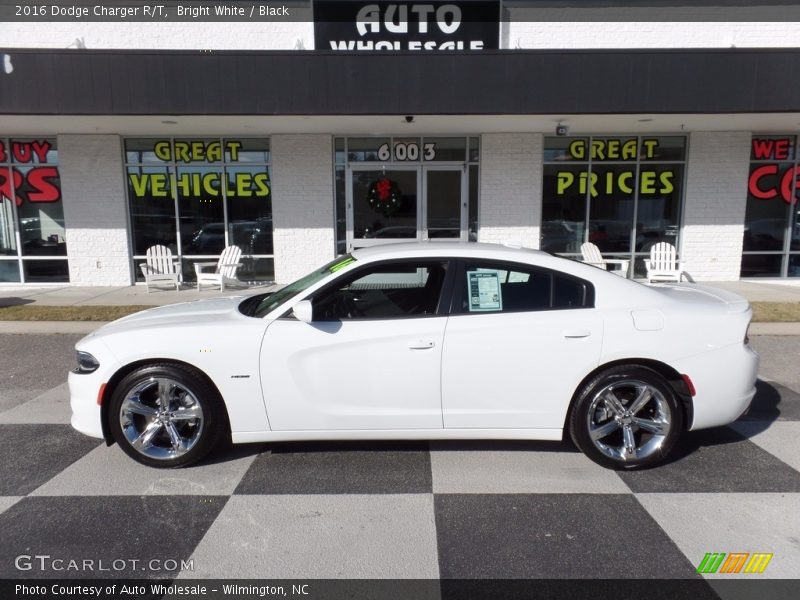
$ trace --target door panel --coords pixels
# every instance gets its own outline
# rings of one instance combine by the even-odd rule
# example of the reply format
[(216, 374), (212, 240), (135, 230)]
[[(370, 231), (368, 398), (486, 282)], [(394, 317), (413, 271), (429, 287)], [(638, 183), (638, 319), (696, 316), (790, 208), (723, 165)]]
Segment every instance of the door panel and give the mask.
[(598, 364), (602, 335), (602, 325), (595, 309), (568, 310), (452, 315), (448, 323), (442, 362), (442, 401), (445, 428), (562, 428), (567, 407), (579, 381)]
[(333, 321), (308, 324), (290, 318), (277, 320), (269, 326), (264, 339), (261, 356), (262, 384), (272, 430), (313, 430), (430, 429), (442, 427), (440, 377), (442, 346), (446, 317), (421, 317), (400, 319)]
[(464, 174), (463, 169), (440, 169), (424, 168), (425, 224), (425, 239), (446, 240), (466, 240), (466, 220), (464, 216), (465, 210), (463, 194), (463, 182)]

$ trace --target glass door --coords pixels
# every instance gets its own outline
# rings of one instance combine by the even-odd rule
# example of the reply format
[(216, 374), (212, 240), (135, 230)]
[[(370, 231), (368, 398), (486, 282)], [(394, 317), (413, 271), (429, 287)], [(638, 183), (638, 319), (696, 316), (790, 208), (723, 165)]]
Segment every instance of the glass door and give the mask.
[(441, 241), (468, 241), (467, 220), (466, 169), (462, 167), (428, 166), (423, 166), (423, 205), (422, 212), (425, 217), (421, 239)]
[(468, 241), (468, 202), (466, 192), (466, 169), (462, 166), (401, 166), (383, 167), (358, 165), (347, 169), (347, 243), (348, 251), (361, 247), (390, 243), (428, 240), (445, 241)]
[(347, 227), (348, 250), (368, 246), (386, 243), (416, 241), (421, 239), (422, 214), (419, 209), (420, 199), (420, 167), (391, 167), (360, 166), (348, 168)]

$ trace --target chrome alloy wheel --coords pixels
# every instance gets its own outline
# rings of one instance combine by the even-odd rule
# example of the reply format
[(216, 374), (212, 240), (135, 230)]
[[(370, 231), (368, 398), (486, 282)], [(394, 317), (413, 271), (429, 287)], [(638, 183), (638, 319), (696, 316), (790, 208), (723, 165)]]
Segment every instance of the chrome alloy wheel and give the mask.
[(120, 406), (119, 417), (121, 429), (126, 439), (137, 452), (152, 459), (163, 460), (174, 459), (188, 453), (201, 437), (204, 421), (203, 407), (193, 393), (182, 384), (170, 378), (152, 377), (133, 387), (125, 397)]
[(613, 382), (607, 385), (595, 395), (587, 412), (587, 422), (589, 436), (596, 448), (605, 455), (613, 459), (623, 461), (647, 458), (660, 449), (671, 428), (671, 413), (670, 408), (663, 394), (655, 387), (641, 380), (630, 379)]

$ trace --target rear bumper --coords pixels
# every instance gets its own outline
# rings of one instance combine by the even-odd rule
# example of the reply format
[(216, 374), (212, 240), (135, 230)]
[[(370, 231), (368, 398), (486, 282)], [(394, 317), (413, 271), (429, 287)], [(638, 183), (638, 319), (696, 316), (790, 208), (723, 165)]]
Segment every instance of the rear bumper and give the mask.
[(688, 429), (695, 430), (730, 424), (742, 415), (748, 408), (754, 396), (760, 356), (748, 346), (743, 344), (735, 344), (677, 362), (673, 365), (681, 373), (688, 374), (696, 388), (696, 394), (693, 399), (693, 421)]
[(74, 429), (88, 436), (103, 439), (103, 434), (101, 416), (101, 407), (97, 402), (99, 390), (103, 382), (96, 374), (78, 374), (70, 372), (68, 378), (68, 383), (70, 394), (70, 402), (72, 413), (71, 424)]

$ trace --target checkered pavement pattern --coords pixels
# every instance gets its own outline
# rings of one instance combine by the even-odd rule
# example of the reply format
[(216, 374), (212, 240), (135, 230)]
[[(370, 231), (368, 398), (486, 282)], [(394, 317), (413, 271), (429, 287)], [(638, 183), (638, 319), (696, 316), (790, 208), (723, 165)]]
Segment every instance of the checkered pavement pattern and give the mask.
[[(565, 442), (293, 443), (236, 446), (217, 453), (199, 466), (180, 470), (157, 470), (138, 465), (119, 450), (71, 430), (67, 390), (65, 383), (0, 414), (0, 578), (87, 577), (85, 572), (18, 571), (13, 560), (21, 553), (67, 559), (138, 559), (141, 565), (153, 559), (191, 560), (194, 569), (178, 574), (184, 578), (411, 578), (699, 578), (696, 568), (706, 552), (769, 552), (775, 555), (761, 577), (800, 579), (800, 394), (775, 382), (760, 381), (751, 412), (731, 426), (688, 434), (669, 464), (644, 472), (619, 473), (596, 466)], [(91, 574), (96, 577), (164, 577), (164, 573), (131, 567), (121, 571)]]

